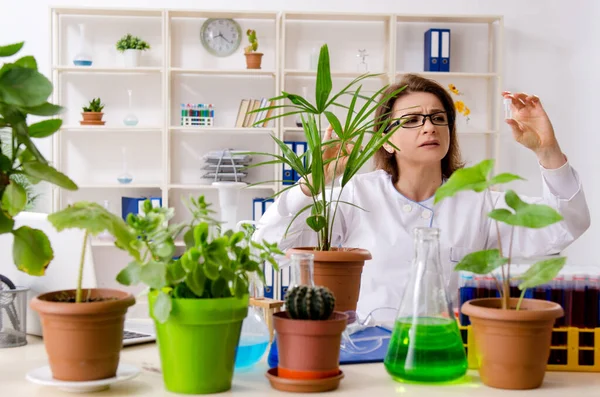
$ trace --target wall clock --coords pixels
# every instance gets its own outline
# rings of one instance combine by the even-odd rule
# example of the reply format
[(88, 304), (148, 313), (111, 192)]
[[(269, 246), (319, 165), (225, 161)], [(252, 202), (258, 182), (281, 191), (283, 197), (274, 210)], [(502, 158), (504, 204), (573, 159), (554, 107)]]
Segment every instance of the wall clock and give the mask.
[(214, 18), (210, 18), (204, 22), (200, 30), (200, 36), (203, 47), (211, 54), (220, 57), (224, 57), (229, 56), (235, 52), (239, 47), (241, 43), (242, 32), (239, 24), (232, 19)]

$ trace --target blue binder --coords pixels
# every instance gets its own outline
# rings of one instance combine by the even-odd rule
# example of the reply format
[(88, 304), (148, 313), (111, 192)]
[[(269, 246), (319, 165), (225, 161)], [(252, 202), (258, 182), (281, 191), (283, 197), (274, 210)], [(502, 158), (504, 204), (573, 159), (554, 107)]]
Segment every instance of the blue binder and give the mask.
[(440, 35), (440, 48), (439, 52), (440, 56), (439, 69), (442, 72), (450, 72), (450, 50), (451, 44), (450, 33), (450, 29), (439, 29)]
[[(145, 197), (121, 197), (121, 205), (122, 219), (126, 220), (129, 213), (138, 214), (143, 213), (143, 203), (149, 198)], [(158, 197), (149, 197), (153, 207), (162, 207), (162, 198)]]
[(430, 29), (425, 32), (424, 37), (424, 71), (440, 71), (440, 29)]
[[(293, 185), (295, 182), (295, 171), (288, 165), (284, 163), (283, 166), (283, 178), (282, 184), (285, 185)], [(295, 142), (291, 141), (284, 141), (284, 142), (290, 149), (291, 150), (295, 152)]]
[[(304, 142), (300, 141), (298, 142), (294, 142), (294, 151), (298, 157), (301, 157), (306, 153), (307, 149), (307, 142)], [(303, 164), (306, 168), (307, 158), (305, 155), (302, 159)], [(297, 175), (294, 175), (294, 181), (296, 182), (300, 179), (300, 175), (295, 174)]]

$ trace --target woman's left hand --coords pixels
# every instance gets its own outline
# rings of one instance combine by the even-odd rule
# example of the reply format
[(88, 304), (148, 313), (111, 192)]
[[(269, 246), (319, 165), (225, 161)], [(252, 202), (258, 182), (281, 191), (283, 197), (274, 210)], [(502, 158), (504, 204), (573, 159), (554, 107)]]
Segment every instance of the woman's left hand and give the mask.
[(528, 95), (524, 93), (512, 93), (505, 91), (501, 96), (511, 99), (511, 103), (512, 119), (505, 120), (507, 124), (511, 126), (514, 138), (519, 143), (535, 152), (541, 164), (546, 168), (557, 168), (563, 165), (567, 161), (560, 148), (554, 132), (553, 126), (538, 97), (534, 95)]

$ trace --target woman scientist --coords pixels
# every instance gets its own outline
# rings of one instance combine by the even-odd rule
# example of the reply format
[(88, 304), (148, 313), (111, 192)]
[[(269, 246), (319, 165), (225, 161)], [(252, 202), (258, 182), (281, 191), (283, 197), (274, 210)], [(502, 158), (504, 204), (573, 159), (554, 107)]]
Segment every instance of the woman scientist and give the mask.
[[(407, 75), (401, 82), (390, 87), (384, 95), (406, 86), (401, 92), (378, 109), (376, 118), (386, 114), (394, 119), (405, 121), (401, 128), (397, 128), (390, 140), (399, 150), (386, 143), (375, 155), (376, 171), (358, 174), (347, 184), (340, 199), (357, 205), (367, 211), (341, 204), (336, 215), (335, 234), (331, 244), (368, 249), (373, 257), (364, 266), (357, 312), (362, 316), (379, 307), (398, 307), (404, 284), (407, 280), (413, 255), (412, 230), (416, 227), (433, 227), (441, 229), (440, 238), (441, 260), (450, 295), (457, 289), (457, 275), (453, 270), (454, 265), (470, 252), (497, 247), (496, 229), (486, 214), (492, 209), (486, 204), (485, 195), (473, 192), (462, 192), (433, 205), (436, 189), (462, 165), (455, 127), (455, 111), (453, 101), (445, 89), (435, 82), (416, 75)], [(542, 229), (515, 228), (513, 239), (513, 257), (557, 254), (580, 236), (590, 225), (589, 211), (578, 175), (570, 165), (558, 144), (551, 123), (538, 98), (527, 94), (503, 92), (503, 98), (511, 98), (513, 118), (506, 121), (511, 127), (516, 141), (533, 151), (537, 155), (543, 182), (542, 198), (523, 198), (529, 202), (543, 203), (552, 206), (564, 217), (563, 221)], [(305, 212), (295, 220), (285, 239), (284, 232), (295, 214), (311, 202), (309, 190), (300, 183), (282, 194), (261, 218), (254, 237), (278, 243), (282, 251), (293, 246), (316, 246), (316, 235), (306, 224), (305, 219), (309, 212)], [(495, 206), (505, 206), (502, 192), (491, 192)], [(500, 223), (500, 237), (508, 243), (510, 228)], [(336, 176), (343, 173), (344, 162), (340, 161)], [(328, 128), (324, 139), (330, 139), (332, 131)]]

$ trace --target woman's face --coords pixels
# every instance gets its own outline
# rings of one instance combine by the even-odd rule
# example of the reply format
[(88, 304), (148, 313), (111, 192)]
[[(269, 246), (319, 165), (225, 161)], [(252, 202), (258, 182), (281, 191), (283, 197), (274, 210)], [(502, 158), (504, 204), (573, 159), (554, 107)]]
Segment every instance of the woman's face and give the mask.
[[(391, 119), (405, 121), (404, 126), (417, 126), (413, 128), (398, 127), (389, 141), (399, 148), (400, 152), (395, 151), (400, 163), (410, 163), (419, 164), (438, 163), (444, 158), (448, 151), (450, 141), (448, 121), (448, 117), (440, 100), (433, 93), (415, 92), (402, 96), (395, 101), (392, 110)], [(432, 115), (425, 119), (425, 123), (421, 126), (423, 117), (418, 115)], [(389, 151), (394, 148), (386, 144), (385, 149)]]

